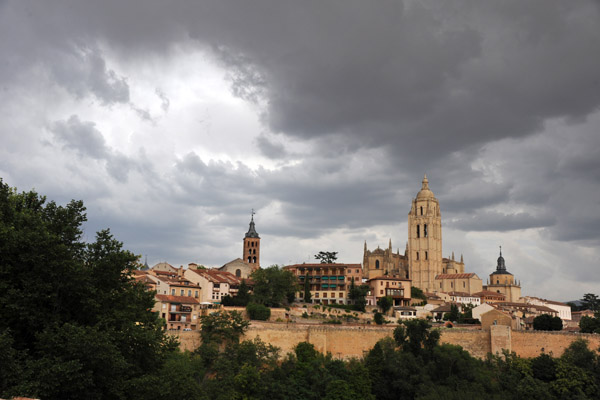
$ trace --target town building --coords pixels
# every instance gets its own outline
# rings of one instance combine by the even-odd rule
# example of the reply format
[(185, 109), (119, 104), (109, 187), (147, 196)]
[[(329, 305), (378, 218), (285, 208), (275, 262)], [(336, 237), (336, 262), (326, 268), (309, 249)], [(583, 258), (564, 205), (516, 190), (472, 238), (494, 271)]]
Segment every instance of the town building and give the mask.
[(243, 239), (243, 252), (242, 257), (233, 260), (220, 267), (219, 270), (230, 273), (239, 278), (247, 279), (250, 277), (251, 273), (260, 268), (260, 243), (261, 239), (255, 228), (255, 223), (253, 219), (254, 211), (252, 211), (251, 220), (249, 224), (249, 228)]
[(155, 297), (155, 303), (153, 311), (158, 313), (166, 322), (167, 329), (174, 330), (197, 330), (199, 325), (199, 302), (197, 298), (185, 296), (157, 294)]
[(519, 301), (535, 305), (545, 306), (554, 310), (558, 312), (558, 315), (565, 323), (572, 320), (571, 307), (567, 304), (555, 301), (540, 298), (531, 296), (524, 296)]
[(408, 279), (398, 277), (386, 276), (380, 276), (367, 280), (370, 290), (367, 299), (367, 304), (375, 306), (380, 298), (385, 297), (390, 297), (393, 302), (393, 306), (407, 307), (410, 306), (411, 298), (411, 281)]
[(353, 281), (355, 285), (362, 285), (362, 269), (360, 264), (324, 263), (317, 264), (297, 264), (283, 267), (293, 273), (297, 277), (299, 285), (299, 290), (296, 294), (296, 301), (305, 301), (304, 293), (307, 284), (311, 295), (311, 303), (320, 304), (349, 304), (348, 294)]
[(475, 306), (481, 305), (481, 298), (477, 296), (470, 294), (466, 292), (458, 292), (455, 291), (447, 293), (451, 302), (461, 304), (469, 304)]
[(216, 269), (207, 269), (192, 263), (188, 265), (188, 269), (184, 271), (185, 278), (202, 288), (200, 302), (205, 303), (220, 304), (223, 297), (228, 295), (232, 297), (236, 295), (242, 280), (229, 272)]
[(453, 252), (451, 257), (447, 258), (442, 257), (442, 245), (441, 212), (439, 202), (429, 187), (427, 176), (425, 174), (421, 189), (412, 201), (411, 208), (408, 217), (408, 240), (405, 251), (402, 255), (399, 250), (393, 252), (391, 238), (386, 249), (377, 248), (370, 252), (365, 241), (363, 256), (363, 265), (365, 276), (369, 279), (381, 276), (396, 276), (411, 280), (413, 286), (417, 287), (426, 292), (451, 291), (463, 291), (473, 293), (482, 290), (482, 281), (476, 274), (471, 274), (465, 278), (457, 278), (453, 276), (465, 274), (465, 264), (461, 254), (460, 261), (456, 260)]
[(473, 294), (482, 291), (482, 280), (474, 273), (443, 273), (445, 274), (440, 274), (435, 277), (435, 281), (436, 291), (441, 292), (449, 292), (458, 291), (465, 292), (469, 294)]
[(497, 260), (496, 270), (490, 274), (488, 283), (484, 288), (484, 290), (493, 291), (504, 294), (507, 302), (517, 302), (521, 297), (521, 288), (520, 283), (517, 282), (512, 274), (507, 271), (504, 258), (500, 247), (500, 254)]
[(487, 290), (482, 290), (481, 292), (477, 292), (472, 295), (477, 296), (481, 298), (481, 304), (487, 303), (490, 304), (501, 302), (505, 302), (507, 297), (503, 294), (498, 292), (494, 292)]

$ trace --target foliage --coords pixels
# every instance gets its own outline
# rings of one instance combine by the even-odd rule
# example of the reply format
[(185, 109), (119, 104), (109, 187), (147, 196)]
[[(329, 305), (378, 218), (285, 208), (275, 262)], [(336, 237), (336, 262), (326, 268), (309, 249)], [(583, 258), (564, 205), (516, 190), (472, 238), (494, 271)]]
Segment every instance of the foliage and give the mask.
[(584, 309), (588, 309), (592, 311), (596, 312), (600, 311), (600, 299), (597, 295), (590, 293), (586, 293), (588, 294), (584, 294), (583, 298), (581, 300), (583, 310)]
[(393, 304), (393, 299), (388, 296), (384, 296), (386, 297), (382, 297), (377, 301), (377, 305), (381, 310), (382, 314), (386, 315), (388, 311), (392, 308)]
[(251, 294), (250, 294), (248, 286), (243, 279), (238, 289), (238, 292), (236, 296), (230, 296), (229, 294), (225, 296), (221, 299), (221, 304), (225, 306), (236, 306), (245, 307), (249, 302), (251, 298)]
[(562, 330), (563, 326), (562, 320), (559, 317), (546, 314), (542, 314), (534, 318), (533, 322), (533, 326), (534, 330), (551, 331), (558, 331)]
[(377, 325), (381, 325), (383, 324), (385, 320), (383, 314), (379, 312), (376, 312), (374, 315), (374, 321)]
[(337, 260), (337, 256), (338, 252), (330, 252), (320, 251), (316, 256), (315, 254), (315, 259), (320, 260), (320, 263), (326, 263), (328, 264), (333, 263)]
[(312, 296), (310, 290), (310, 285), (308, 272), (305, 277), (304, 288), (304, 302), (309, 303), (312, 301)]
[(600, 318), (596, 317), (582, 316), (579, 325), (581, 334), (582, 333), (600, 333)]
[(458, 321), (460, 313), (459, 314), (458, 306), (455, 304), (451, 304), (450, 311), (449, 313), (445, 313), (442, 320), (446, 320), (454, 322)]
[[(174, 343), (165, 335), (162, 321), (151, 310), (154, 304), (153, 293), (136, 283), (131, 274), (137, 265), (137, 257), (122, 248), (122, 244), (113, 238), (108, 230), (98, 232), (93, 244), (82, 241), (82, 225), (86, 220), (85, 207), (81, 201), (71, 201), (67, 206), (60, 206), (33, 191), (18, 193), (0, 180), (0, 355), (0, 397), (23, 395), (48, 399), (99, 398), (124, 398), (131, 387), (156, 375), (174, 347)], [(147, 385), (152, 386), (151, 378)]]
[(356, 310), (364, 312), (366, 308), (366, 296), (370, 289), (368, 285), (362, 285), (358, 286), (354, 284), (353, 280), (350, 285), (348, 297), (353, 303), (356, 307)]
[(411, 289), (411, 298), (416, 299), (420, 299), (424, 301), (428, 300), (427, 299), (426, 295), (424, 293), (420, 288), (412, 286)]
[(249, 303), (246, 308), (248, 314), (251, 320), (260, 320), (265, 321), (269, 319), (271, 315), (271, 309), (261, 304), (253, 303)]
[(289, 304), (294, 301), (297, 285), (296, 278), (293, 273), (276, 265), (267, 268), (255, 270), (251, 275), (254, 285), (254, 289), (252, 299), (253, 302), (265, 305), (271, 307), (277, 307)]
[(238, 342), (240, 338), (248, 328), (249, 324), (238, 311), (219, 311), (200, 317), (201, 323), (201, 338), (203, 343), (213, 343), (219, 345), (225, 343), (233, 343)]

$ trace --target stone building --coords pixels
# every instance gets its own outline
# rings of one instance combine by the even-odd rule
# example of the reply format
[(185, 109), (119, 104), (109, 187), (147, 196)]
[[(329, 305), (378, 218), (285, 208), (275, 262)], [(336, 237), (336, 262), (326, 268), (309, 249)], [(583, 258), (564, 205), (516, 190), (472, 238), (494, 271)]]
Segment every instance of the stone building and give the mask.
[(255, 223), (253, 219), (254, 211), (253, 211), (248, 231), (243, 238), (243, 252), (242, 257), (233, 260), (223, 265), (218, 270), (228, 272), (239, 278), (248, 279), (252, 272), (260, 268), (260, 241), (261, 239), (255, 228)]
[(507, 271), (504, 259), (500, 247), (500, 254), (497, 260), (496, 270), (490, 274), (489, 278), (488, 285), (484, 287), (484, 290), (500, 293), (505, 295), (507, 302), (518, 302), (521, 297), (521, 286), (514, 278), (513, 274)]
[(362, 281), (362, 269), (360, 264), (324, 263), (317, 264), (298, 264), (286, 266), (283, 268), (293, 273), (298, 278), (299, 290), (296, 294), (296, 301), (305, 301), (304, 294), (304, 290), (307, 284), (311, 295), (311, 303), (320, 304), (348, 304), (348, 294), (353, 281), (355, 285), (360, 285)]
[[(369, 280), (381, 276), (389, 276), (410, 279), (413, 285), (427, 292), (453, 291), (455, 290), (466, 291), (471, 294), (482, 289), (481, 279), (474, 274), (470, 274), (465, 282), (465, 287), (455, 287), (455, 282), (462, 286), (464, 282), (458, 282), (453, 275), (465, 274), (465, 266), (462, 254), (460, 261), (456, 261), (453, 252), (451, 258), (442, 258), (442, 249), (441, 209), (438, 200), (430, 189), (426, 174), (422, 182), (422, 187), (412, 202), (410, 211), (408, 215), (408, 241), (403, 255), (398, 250), (394, 253), (392, 249), (391, 238), (387, 249), (378, 248), (372, 251), (368, 250), (366, 242), (364, 247), (363, 266), (365, 275)], [(468, 290), (466, 283), (470, 283)]]
[(388, 248), (384, 250), (379, 247), (372, 251), (368, 251), (366, 240), (364, 246), (363, 264), (365, 277), (369, 279), (377, 277), (390, 275), (404, 278), (408, 278), (409, 273), (407, 252), (408, 250), (408, 245), (404, 254), (400, 254), (399, 249), (394, 254), (392, 247), (392, 241), (390, 239)]
[(471, 295), (478, 292), (482, 291), (482, 280), (474, 273), (446, 273), (435, 276), (435, 290), (438, 292), (452, 292), (457, 291), (466, 292)]

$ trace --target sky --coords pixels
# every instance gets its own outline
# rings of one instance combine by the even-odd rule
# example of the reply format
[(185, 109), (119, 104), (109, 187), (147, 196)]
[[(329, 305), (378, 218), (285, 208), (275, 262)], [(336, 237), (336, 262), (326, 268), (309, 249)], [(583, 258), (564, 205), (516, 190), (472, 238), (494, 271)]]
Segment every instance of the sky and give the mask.
[(216, 268), (240, 256), (252, 209), (261, 242), (261, 266), (311, 262), (318, 251), (337, 251), (340, 262), (361, 263), (365, 240), (370, 250), (391, 243), (403, 253), (407, 238), (407, 215), (425, 173), (442, 209), (443, 256), (463, 254), (467, 269), (487, 281), (502, 247), (508, 270), (521, 282), (524, 294), (565, 301), (581, 298), (584, 293), (600, 293), (600, 3), (592, 0), (406, 1), (170, 0), (37, 1), (0, 0), (0, 179), (21, 191), (35, 190), (62, 205), (79, 198), (88, 207), (83, 239), (93, 242), (96, 231), (108, 228), (124, 246), (152, 265), (163, 260), (177, 266), (193, 262)]

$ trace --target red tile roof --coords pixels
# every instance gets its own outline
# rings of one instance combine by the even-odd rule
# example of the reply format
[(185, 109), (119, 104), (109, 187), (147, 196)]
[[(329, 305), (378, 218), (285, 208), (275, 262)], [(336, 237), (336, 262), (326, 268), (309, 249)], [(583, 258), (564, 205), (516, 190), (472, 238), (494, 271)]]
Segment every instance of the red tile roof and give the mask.
[(241, 282), (241, 278), (236, 277), (235, 275), (229, 272), (225, 271), (221, 271), (217, 269), (193, 269), (193, 268), (188, 271), (192, 271), (214, 283), (226, 283), (234, 286), (238, 286)]
[(471, 278), (477, 275), (474, 273), (460, 273), (458, 274), (441, 274), (436, 276), (435, 279), (462, 279)]
[(180, 296), (166, 295), (156, 294), (155, 297), (158, 301), (174, 303), (196, 304), (200, 304), (198, 300), (192, 297), (186, 296)]

